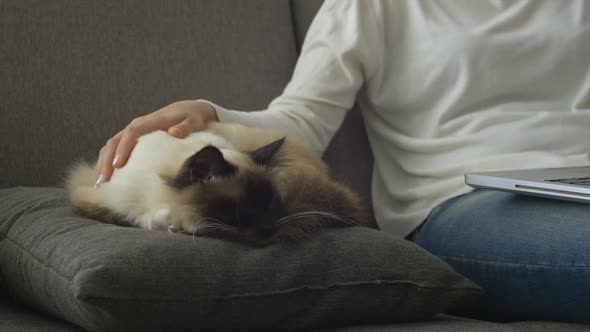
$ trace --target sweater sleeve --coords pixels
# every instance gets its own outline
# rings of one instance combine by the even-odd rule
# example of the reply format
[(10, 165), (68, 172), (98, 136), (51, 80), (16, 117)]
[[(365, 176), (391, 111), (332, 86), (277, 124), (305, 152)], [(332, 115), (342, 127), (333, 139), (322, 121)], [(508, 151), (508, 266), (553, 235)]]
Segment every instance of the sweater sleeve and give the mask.
[(296, 135), (320, 151), (324, 150), (335, 133), (341, 125), (348, 110), (352, 107), (359, 89), (378, 67), (374, 57), (380, 52), (376, 47), (381, 47), (371, 1), (356, 0), (326, 0), (319, 10), (309, 29), (291, 80), (281, 95), (272, 101), (266, 110), (250, 112), (229, 111), (213, 103), (209, 103), (214, 107), (221, 122), (233, 122), (252, 127), (270, 127), (280, 129), (292, 135)]

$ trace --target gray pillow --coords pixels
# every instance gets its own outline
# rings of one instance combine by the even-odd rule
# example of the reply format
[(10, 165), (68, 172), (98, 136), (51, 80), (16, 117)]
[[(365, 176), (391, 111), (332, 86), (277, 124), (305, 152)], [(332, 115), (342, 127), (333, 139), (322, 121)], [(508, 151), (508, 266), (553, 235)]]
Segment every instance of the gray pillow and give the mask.
[(229, 331), (288, 330), (335, 327), (354, 324), (396, 322), (425, 319), (466, 301), (480, 293), (480, 288), (455, 272), (445, 263), (409, 242), (372, 229), (360, 228), (333, 229), (324, 231), (300, 243), (274, 245), (264, 248), (254, 248), (232, 242), (108, 225), (81, 217), (68, 205), (63, 189), (41, 188), (0, 189), (0, 266), (10, 293), (18, 300), (90, 330), (111, 331), (146, 330), (192, 330), (211, 329)]

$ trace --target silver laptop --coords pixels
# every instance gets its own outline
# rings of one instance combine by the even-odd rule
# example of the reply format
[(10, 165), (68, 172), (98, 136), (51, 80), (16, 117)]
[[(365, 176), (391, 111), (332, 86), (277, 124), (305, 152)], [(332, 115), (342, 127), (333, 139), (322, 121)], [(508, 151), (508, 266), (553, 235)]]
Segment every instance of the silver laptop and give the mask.
[(465, 174), (465, 183), (471, 187), (520, 193), (531, 195), (590, 203), (590, 166), (580, 167), (517, 170), (469, 173)]

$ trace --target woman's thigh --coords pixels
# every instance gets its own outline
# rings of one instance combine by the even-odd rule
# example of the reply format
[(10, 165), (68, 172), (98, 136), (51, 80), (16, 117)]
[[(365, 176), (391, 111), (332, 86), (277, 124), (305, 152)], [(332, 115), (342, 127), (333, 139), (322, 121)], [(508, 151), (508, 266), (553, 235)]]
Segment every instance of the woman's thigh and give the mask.
[(447, 262), (458, 272), (479, 284), (486, 292), (479, 302), (463, 314), (484, 319), (505, 321), (514, 320), (558, 320), (590, 323), (590, 205), (486, 190), (479, 190), (445, 202), (433, 210), (417, 236), (416, 243)]

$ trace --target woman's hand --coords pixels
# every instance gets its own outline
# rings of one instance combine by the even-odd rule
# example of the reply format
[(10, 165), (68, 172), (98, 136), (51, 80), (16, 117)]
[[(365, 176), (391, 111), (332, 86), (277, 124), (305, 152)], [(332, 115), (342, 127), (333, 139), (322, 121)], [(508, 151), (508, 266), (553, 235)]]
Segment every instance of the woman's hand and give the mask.
[(163, 108), (149, 114), (134, 119), (130, 124), (117, 134), (108, 140), (104, 146), (100, 151), (97, 166), (97, 180), (96, 185), (110, 180), (115, 168), (119, 168), (125, 165), (139, 137), (145, 134), (158, 130), (162, 130), (166, 131), (171, 135), (180, 138), (186, 137), (190, 133), (204, 129), (207, 123), (213, 121), (218, 121), (217, 115), (214, 108), (206, 102), (188, 100), (173, 103)]

